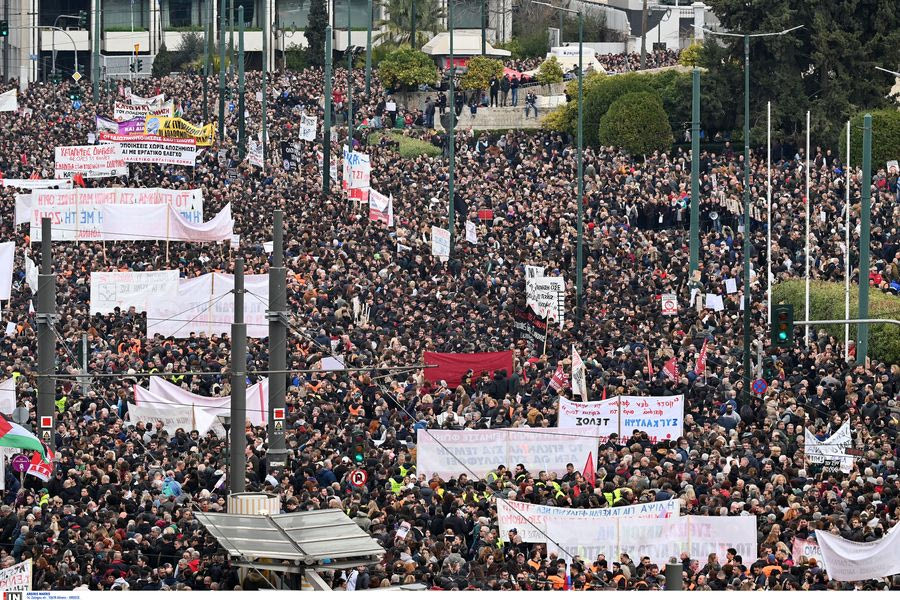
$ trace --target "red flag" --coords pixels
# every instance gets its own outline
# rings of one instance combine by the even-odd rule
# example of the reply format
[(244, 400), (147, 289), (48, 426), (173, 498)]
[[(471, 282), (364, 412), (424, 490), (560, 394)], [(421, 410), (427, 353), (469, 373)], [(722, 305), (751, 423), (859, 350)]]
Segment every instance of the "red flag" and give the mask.
[(30, 177), (31, 180), (39, 180), (40, 178), (40, 176), (37, 171), (34, 171)]
[(665, 363), (662, 370), (663, 374), (668, 377), (672, 379), (677, 381), (679, 376), (679, 372), (677, 363), (675, 357), (673, 357)]
[(583, 475), (586, 481), (591, 484), (592, 487), (595, 487), (596, 479), (593, 456), (591, 451), (588, 457), (587, 462), (584, 468)]
[(20, 160), (22, 165), (27, 165), (28, 159), (27, 154), (23, 152), (20, 156)]
[(75, 184), (81, 187), (85, 187), (85, 182), (81, 173), (75, 173), (72, 179), (74, 184)]
[(705, 339), (702, 347), (697, 359), (695, 368), (695, 372), (698, 376), (704, 374), (706, 366), (707, 351), (707, 347), (708, 339)]
[(605, 401), (607, 398), (607, 392), (605, 384), (602, 391), (601, 401)]
[(649, 347), (647, 350), (647, 361), (648, 375), (651, 379), (654, 375), (654, 372), (650, 354), (649, 351)]
[(569, 379), (565, 372), (562, 365), (558, 365), (557, 369), (550, 382), (549, 386), (558, 392), (569, 387)]
[(48, 455), (49, 462), (44, 462), (40, 452), (35, 451), (32, 456), (31, 462), (27, 470), (27, 474), (32, 475), (46, 482), (50, 479), (53, 470), (52, 457)]

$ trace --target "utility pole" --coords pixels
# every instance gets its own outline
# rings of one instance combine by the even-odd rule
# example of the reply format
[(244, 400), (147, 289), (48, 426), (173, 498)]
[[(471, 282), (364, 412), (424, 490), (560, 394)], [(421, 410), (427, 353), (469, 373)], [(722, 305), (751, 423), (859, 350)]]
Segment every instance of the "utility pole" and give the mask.
[(352, 63), (351, 40), (352, 29), (350, 5), (352, 4), (348, 0), (347, 5), (347, 44), (346, 48), (347, 60), (347, 103), (348, 107), (347, 120), (348, 129), (347, 136), (347, 142), (348, 152), (353, 152), (353, 96)]
[(261, 102), (262, 118), (261, 122), (262, 132), (262, 142), (263, 164), (265, 165), (267, 154), (267, 89), (266, 89), (268, 62), (268, 37), (270, 30), (268, 22), (268, 15), (267, 6), (268, 0), (265, 0), (261, 3), (262, 7), (261, 15), (262, 19), (262, 66), (261, 89), (262, 97)]
[(691, 134), (691, 195), (690, 218), (690, 253), (688, 278), (691, 282), (692, 275), (699, 267), (699, 181), (700, 159), (700, 70), (695, 67), (692, 72), (692, 111)]
[(95, 0), (94, 3), (95, 8), (94, 13), (92, 44), (93, 49), (92, 64), (92, 95), (95, 106), (99, 104), (99, 90), (100, 68), (100, 26), (101, 4), (101, 0)]
[[(4, 37), (3, 52), (4, 52), (3, 59), (3, 73), (4, 81), (9, 81), (9, 37), (8, 35)], [(4, 0), (4, 14), (3, 18), (8, 24), (9, 20), (9, 0)]]
[[(859, 279), (858, 318), (863, 320), (869, 318), (869, 285), (870, 251), (871, 187), (872, 137), (872, 118), (870, 113), (864, 115), (863, 136), (863, 147), (861, 191), (861, 217)], [(865, 364), (868, 350), (868, 324), (859, 324), (858, 329), (858, 337), (856, 353), (856, 364)]]
[(324, 85), (325, 83), (324, 105), (323, 150), (322, 197), (326, 197), (330, 189), (331, 142), (332, 91), (332, 40), (333, 32), (332, 27), (329, 23), (326, 28), (324, 52)]
[(246, 468), (246, 402), (247, 330), (244, 321), (244, 258), (236, 258), (235, 265), (233, 293), (234, 297), (234, 322), (231, 327), (231, 402), (230, 413), (231, 425), (230, 442), (231, 456), (229, 474), (230, 483), (229, 487), (231, 494), (245, 492)]
[(365, 70), (365, 93), (368, 98), (370, 92), (372, 60), (372, 32), (374, 17), (372, 0), (368, 0), (368, 16), (369, 14), (367, 33), (367, 41)]
[(743, 396), (746, 402), (750, 399), (751, 369), (751, 319), (752, 299), (750, 285), (750, 256), (751, 252), (750, 233), (750, 217), (749, 213), (750, 199), (750, 119), (749, 115), (750, 109), (749, 89), (750, 75), (749, 66), (750, 52), (749, 35), (743, 35), (745, 60), (744, 77), (744, 182), (743, 199), (743, 280), (744, 286), (743, 305)]
[(481, 0), (480, 6), (481, 12), (480, 18), (481, 24), (481, 55), (484, 56), (486, 55), (486, 0)]
[(274, 210), (273, 250), (269, 272), (269, 311), (267, 316), (269, 321), (269, 392), (268, 439), (267, 466), (270, 474), (286, 467), (285, 430), (285, 405), (287, 368), (286, 347), (287, 332), (286, 327), (287, 316), (286, 299), (286, 270), (284, 266), (283, 245), (283, 210)]
[(456, 113), (455, 108), (455, 67), (453, 25), (453, 8), (454, 0), (447, 1), (448, 17), (449, 45), (450, 75), (449, 80), (449, 103), (450, 111), (448, 139), (449, 165), (448, 191), (449, 195), (449, 217), (448, 221), (449, 237), (449, 255), (453, 256), (455, 236), (455, 128)]
[(245, 115), (245, 64), (244, 41), (245, 26), (244, 21), (244, 9), (243, 5), (239, 5), (238, 10), (238, 29), (239, 27), (238, 42), (239, 46), (238, 51), (238, 125), (239, 129), (238, 134), (239, 137), (238, 142), (239, 155), (242, 160), (245, 155), (246, 144)]
[(41, 222), (42, 239), (41, 243), (42, 263), (38, 288), (38, 312), (36, 316), (38, 327), (38, 364), (40, 377), (38, 381), (38, 406), (37, 414), (41, 440), (55, 451), (55, 398), (56, 386), (55, 367), (56, 345), (55, 323), (56, 319), (56, 275), (53, 268), (52, 253), (52, 232), (50, 217), (42, 217)]
[(220, 0), (219, 31), (218, 39), (219, 47), (219, 58), (220, 62), (219, 69), (219, 95), (218, 102), (219, 110), (218, 135), (220, 144), (224, 144), (225, 134), (225, 60), (226, 50), (225, 46), (226, 38), (226, 17), (225, 12), (226, 4), (226, 0)]
[(640, 69), (644, 70), (646, 66), (646, 36), (648, 24), (648, 5), (647, 0), (643, 0), (642, 14), (641, 21), (642, 25), (641, 32), (641, 46)]
[(584, 298), (583, 281), (584, 259), (583, 253), (584, 205), (583, 149), (583, 121), (584, 111), (583, 88), (584, 71), (583, 64), (583, 13), (578, 11), (579, 48), (578, 99), (577, 151), (578, 205), (576, 272), (576, 320), (581, 323), (584, 311)]
[(211, 48), (212, 39), (213, 15), (212, 5), (214, 0), (207, 0), (207, 19), (204, 69), (203, 78), (203, 125), (207, 124), (209, 120), (208, 83), (208, 79), (211, 72), (210, 67), (212, 49)]
[[(416, 0), (411, 0), (411, 26), (410, 45), (413, 50), (418, 49), (416, 43)], [(448, 3), (448, 9), (449, 7), (449, 1)]]
[(88, 335), (83, 332), (81, 342), (81, 347), (82, 365), (81, 365), (83, 377), (81, 384), (83, 396), (87, 396), (90, 390), (90, 380), (88, 366), (89, 358), (88, 360), (89, 354)]
[[(229, 59), (229, 78), (233, 78), (235, 69), (234, 62), (234, 54), (235, 50), (234, 45), (234, 15), (233, 0), (228, 0), (228, 17), (229, 39), (229, 47), (228, 51)], [(228, 84), (233, 87), (233, 81)]]

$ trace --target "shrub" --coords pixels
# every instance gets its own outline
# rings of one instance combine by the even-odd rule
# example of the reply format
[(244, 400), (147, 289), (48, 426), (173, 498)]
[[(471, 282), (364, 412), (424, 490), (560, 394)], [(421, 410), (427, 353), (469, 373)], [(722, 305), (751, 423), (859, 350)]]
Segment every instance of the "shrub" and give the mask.
[[(827, 282), (813, 281), (810, 285), (810, 319), (815, 320), (831, 320), (844, 318), (844, 284), (839, 282)], [(900, 363), (900, 338), (894, 325), (869, 325), (869, 355), (872, 359), (893, 364)], [(790, 280), (776, 284), (773, 288), (773, 304), (792, 304), (794, 308), (795, 320), (801, 320), (805, 312), (805, 283), (801, 280)], [(870, 288), (869, 315), (900, 315), (900, 298), (881, 292), (874, 288)], [(850, 318), (858, 318), (858, 285), (852, 285), (850, 291)], [(844, 336), (844, 325), (815, 326), (816, 330), (823, 329), (841, 341)], [(858, 329), (854, 326), (850, 326), (851, 339), (856, 339)]]
[(434, 84), (438, 79), (438, 71), (431, 57), (420, 51), (404, 46), (391, 51), (380, 63), (378, 69), (378, 75), (385, 87), (392, 90), (403, 89), (414, 89), (423, 84)]
[(399, 143), (399, 154), (404, 158), (415, 158), (423, 155), (432, 157), (441, 155), (441, 149), (428, 142), (414, 138), (409, 137), (396, 132), (389, 132), (385, 133), (372, 133), (367, 141), (371, 145), (375, 145), (379, 143), (382, 136), (386, 135), (392, 140)]
[(682, 51), (679, 57), (679, 64), (688, 67), (695, 67), (699, 65), (701, 61), (701, 55), (703, 47), (702, 42), (694, 41), (691, 45)]
[[(861, 166), (862, 158), (863, 121), (866, 112), (872, 115), (872, 172), (885, 168), (886, 161), (900, 159), (900, 111), (893, 109), (879, 109), (881, 110), (865, 111), (859, 113), (851, 119), (851, 163), (856, 166)], [(840, 150), (841, 156), (846, 157), (846, 143), (845, 130), (841, 128), (842, 133), (840, 137)]]
[(540, 65), (537, 75), (537, 81), (542, 85), (550, 86), (555, 83), (559, 83), (563, 81), (563, 70), (556, 56), (551, 56)]
[(478, 90), (482, 91), (488, 89), (491, 77), (502, 78), (503, 74), (503, 63), (498, 60), (480, 56), (470, 58), (467, 64), (467, 70), (460, 81), (461, 88), (467, 90)]
[(674, 141), (668, 117), (658, 96), (650, 92), (633, 92), (624, 95), (613, 103), (600, 121), (599, 130), (599, 140), (601, 144), (619, 147), (634, 155), (644, 155), (656, 151), (667, 151)]

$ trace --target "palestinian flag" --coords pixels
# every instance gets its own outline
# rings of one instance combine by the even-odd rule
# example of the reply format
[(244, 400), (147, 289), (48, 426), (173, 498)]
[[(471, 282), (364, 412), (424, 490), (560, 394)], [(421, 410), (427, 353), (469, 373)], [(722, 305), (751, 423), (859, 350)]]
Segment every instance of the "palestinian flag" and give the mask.
[(45, 448), (38, 438), (20, 425), (8, 421), (0, 414), (0, 447), (4, 447), (33, 450), (38, 452), (45, 461), (48, 459)]

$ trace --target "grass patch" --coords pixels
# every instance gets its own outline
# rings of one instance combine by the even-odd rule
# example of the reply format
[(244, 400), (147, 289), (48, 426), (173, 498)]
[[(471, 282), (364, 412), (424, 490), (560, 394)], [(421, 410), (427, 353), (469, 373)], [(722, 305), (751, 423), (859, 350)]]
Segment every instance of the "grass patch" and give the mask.
[(441, 149), (428, 142), (408, 137), (400, 133), (394, 132), (386, 133), (374, 133), (369, 136), (368, 141), (369, 145), (377, 145), (383, 136), (387, 134), (388, 138), (399, 143), (399, 152), (402, 158), (415, 158), (423, 155), (432, 157), (441, 155)]
[[(844, 284), (840, 282), (826, 282), (810, 281), (810, 319), (815, 320), (831, 320), (844, 318)], [(900, 338), (896, 325), (869, 325), (869, 357), (890, 364), (900, 364)], [(794, 321), (802, 321), (805, 313), (805, 285), (803, 280), (789, 280), (773, 286), (773, 304), (792, 304), (794, 308)], [(870, 286), (869, 297), (869, 318), (885, 318), (896, 319), (900, 318), (900, 297), (884, 293), (874, 286)], [(859, 286), (850, 285), (850, 318), (858, 318), (858, 302)], [(811, 326), (814, 330), (824, 329), (839, 340), (844, 341), (844, 325), (824, 326)], [(798, 326), (795, 331), (796, 344), (802, 344), (802, 326)], [(850, 334), (852, 339), (856, 339), (858, 327), (850, 325)]]

